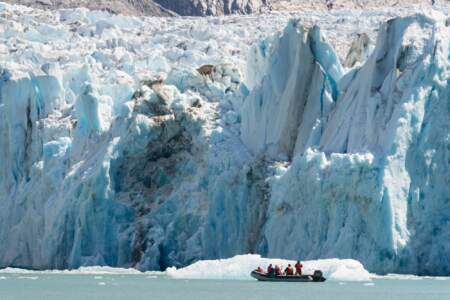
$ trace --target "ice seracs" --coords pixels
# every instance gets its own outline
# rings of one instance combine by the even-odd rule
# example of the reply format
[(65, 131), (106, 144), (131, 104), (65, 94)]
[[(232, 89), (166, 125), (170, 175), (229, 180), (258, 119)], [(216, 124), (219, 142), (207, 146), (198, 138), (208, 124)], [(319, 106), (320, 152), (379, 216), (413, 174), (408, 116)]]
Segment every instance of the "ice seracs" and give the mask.
[(305, 29), (295, 21), (291, 21), (273, 46), (274, 50), (266, 60), (262, 59), (260, 63), (268, 66), (259, 68), (265, 74), (251, 92), (248, 98), (244, 102), (241, 112), (242, 117), (241, 134), (243, 142), (256, 154), (265, 153), (274, 159), (291, 158), (297, 153), (302, 151), (318, 142), (315, 130), (322, 130), (320, 122), (324, 122), (333, 107), (337, 97), (337, 83), (343, 75), (343, 71), (336, 54), (331, 47), (323, 40), (318, 27), (314, 27), (309, 30)]
[[(264, 239), (268, 255), (283, 257), (298, 250), (309, 257), (322, 256), (343, 256), (348, 253), (364, 262), (369, 269), (379, 272), (392, 268), (400, 272), (448, 274), (448, 241), (443, 237), (448, 231), (446, 195), (449, 187), (442, 178), (448, 178), (449, 100), (448, 76), (449, 72), (448, 50), (449, 38), (442, 19), (434, 20), (422, 15), (408, 17), (390, 20), (382, 27), (373, 53), (362, 66), (329, 83), (325, 93), (329, 100), (324, 102), (321, 93), (315, 92), (313, 83), (291, 95), (289, 86), (279, 89), (277, 83), (267, 79), (279, 79), (292, 72), (303, 80), (309, 80), (311, 76), (302, 64), (297, 71), (295, 63), (283, 64), (278, 54), (296, 48), (280, 42), (268, 61), (274, 61), (261, 81), (246, 100), (242, 113), (242, 139), (255, 153), (262, 152), (273, 157), (293, 157), (293, 162), (285, 173), (273, 179)], [(294, 117), (284, 131), (278, 130), (295, 112), (297, 106), (303, 113)], [(306, 103), (302, 96), (305, 91), (313, 95)], [(330, 60), (333, 67), (340, 69), (339, 60)], [(434, 215), (432, 220), (424, 223), (425, 215)], [(321, 67), (322, 77), (327, 78), (326, 67)], [(280, 41), (286, 40), (290, 33), (285, 31)], [(323, 103), (329, 104), (328, 111), (318, 110), (318, 106), (328, 108)], [(301, 60), (321, 64), (320, 59)], [(306, 118), (313, 119), (309, 126), (305, 127)], [(295, 45), (302, 45), (302, 39), (298, 38)], [(430, 238), (437, 243), (431, 247)], [(297, 145), (293, 153), (293, 140)]]
[(355, 64), (365, 62), (369, 56), (371, 51), (371, 42), (369, 36), (365, 33), (358, 33), (355, 39), (352, 43), (345, 59), (344, 63), (343, 63), (345, 67), (350, 68), (355, 66)]

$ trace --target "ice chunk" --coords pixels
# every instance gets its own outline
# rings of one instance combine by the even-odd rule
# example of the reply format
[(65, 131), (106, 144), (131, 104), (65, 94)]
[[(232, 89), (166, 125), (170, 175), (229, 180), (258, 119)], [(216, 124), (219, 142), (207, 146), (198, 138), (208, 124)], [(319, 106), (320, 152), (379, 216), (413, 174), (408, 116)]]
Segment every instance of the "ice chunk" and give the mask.
[[(295, 264), (295, 261), (276, 259), (264, 258), (259, 255), (249, 255), (240, 255), (227, 259), (199, 261), (189, 266), (179, 269), (173, 267), (166, 270), (167, 275), (173, 278), (194, 279), (251, 279), (250, 272), (254, 270), (259, 266), (265, 268), (271, 263), (286, 267), (289, 264)], [(371, 281), (369, 272), (365, 270), (362, 264), (357, 261), (349, 259), (323, 259), (325, 260), (301, 261), (304, 266), (303, 272), (306, 274), (311, 274), (316, 270), (321, 270), (327, 280), (346, 281)]]
[(67, 270), (39, 270), (41, 271), (15, 268), (10, 268), (0, 269), (0, 274), (25, 274), (29, 275), (38, 274), (56, 274), (79, 275), (97, 275), (95, 279), (100, 279), (103, 277), (99, 275), (155, 275), (163, 275), (163, 272), (152, 271), (146, 272), (142, 272), (133, 268), (116, 268), (104, 266), (91, 266), (89, 267), (81, 267), (77, 269)]
[(76, 108), (78, 120), (78, 128), (83, 132), (88, 134), (92, 132), (101, 132), (109, 127), (111, 115), (111, 107), (108, 102), (108, 98), (100, 97), (96, 92), (92, 85), (88, 84), (84, 87), (84, 92), (80, 96), (76, 104)]

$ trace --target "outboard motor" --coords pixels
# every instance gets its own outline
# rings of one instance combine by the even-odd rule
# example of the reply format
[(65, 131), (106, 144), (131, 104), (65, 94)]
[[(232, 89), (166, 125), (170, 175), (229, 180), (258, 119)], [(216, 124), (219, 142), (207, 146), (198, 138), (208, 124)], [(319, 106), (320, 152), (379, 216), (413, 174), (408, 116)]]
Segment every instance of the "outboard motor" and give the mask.
[(313, 281), (325, 281), (325, 277), (324, 279), (322, 271), (318, 270), (315, 270), (313, 274)]

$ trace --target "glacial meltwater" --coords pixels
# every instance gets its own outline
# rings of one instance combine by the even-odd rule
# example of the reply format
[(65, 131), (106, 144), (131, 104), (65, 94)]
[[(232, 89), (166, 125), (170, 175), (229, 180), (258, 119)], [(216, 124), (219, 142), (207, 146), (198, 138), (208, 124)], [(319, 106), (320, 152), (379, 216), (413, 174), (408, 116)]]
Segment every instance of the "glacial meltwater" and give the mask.
[(285, 283), (259, 282), (255, 280), (217, 280), (195, 279), (172, 279), (165, 275), (141, 274), (143, 275), (121, 274), (83, 274), (4, 273), (0, 275), (0, 300), (71, 300), (92, 299), (96, 300), (149, 299), (180, 299), (187, 300), (210, 299), (256, 300), (265, 299), (329, 299), (337, 300), (360, 299), (368, 300), (373, 299), (450, 299), (450, 280), (443, 278), (399, 277), (375, 278), (368, 282), (340, 281), (330, 281), (323, 283)]

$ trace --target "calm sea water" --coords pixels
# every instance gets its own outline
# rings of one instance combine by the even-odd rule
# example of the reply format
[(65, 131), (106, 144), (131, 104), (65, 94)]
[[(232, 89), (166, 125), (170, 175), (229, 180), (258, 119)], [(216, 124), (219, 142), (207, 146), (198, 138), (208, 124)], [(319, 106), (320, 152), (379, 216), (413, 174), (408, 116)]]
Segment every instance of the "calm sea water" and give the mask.
[(69, 300), (100, 299), (111, 300), (156, 299), (160, 300), (171, 299), (194, 300), (206, 299), (210, 300), (221, 299), (227, 300), (298, 299), (309, 299), (345, 300), (354, 299), (362, 300), (381, 299), (398, 299), (413, 300), (417, 299), (450, 300), (450, 280), (425, 279), (411, 280), (376, 279), (371, 282), (341, 282), (309, 283), (263, 283), (251, 280), (194, 280), (172, 279), (163, 276), (131, 275), (83, 275), (41, 274), (37, 275), (21, 274), (0, 274), (0, 300)]

